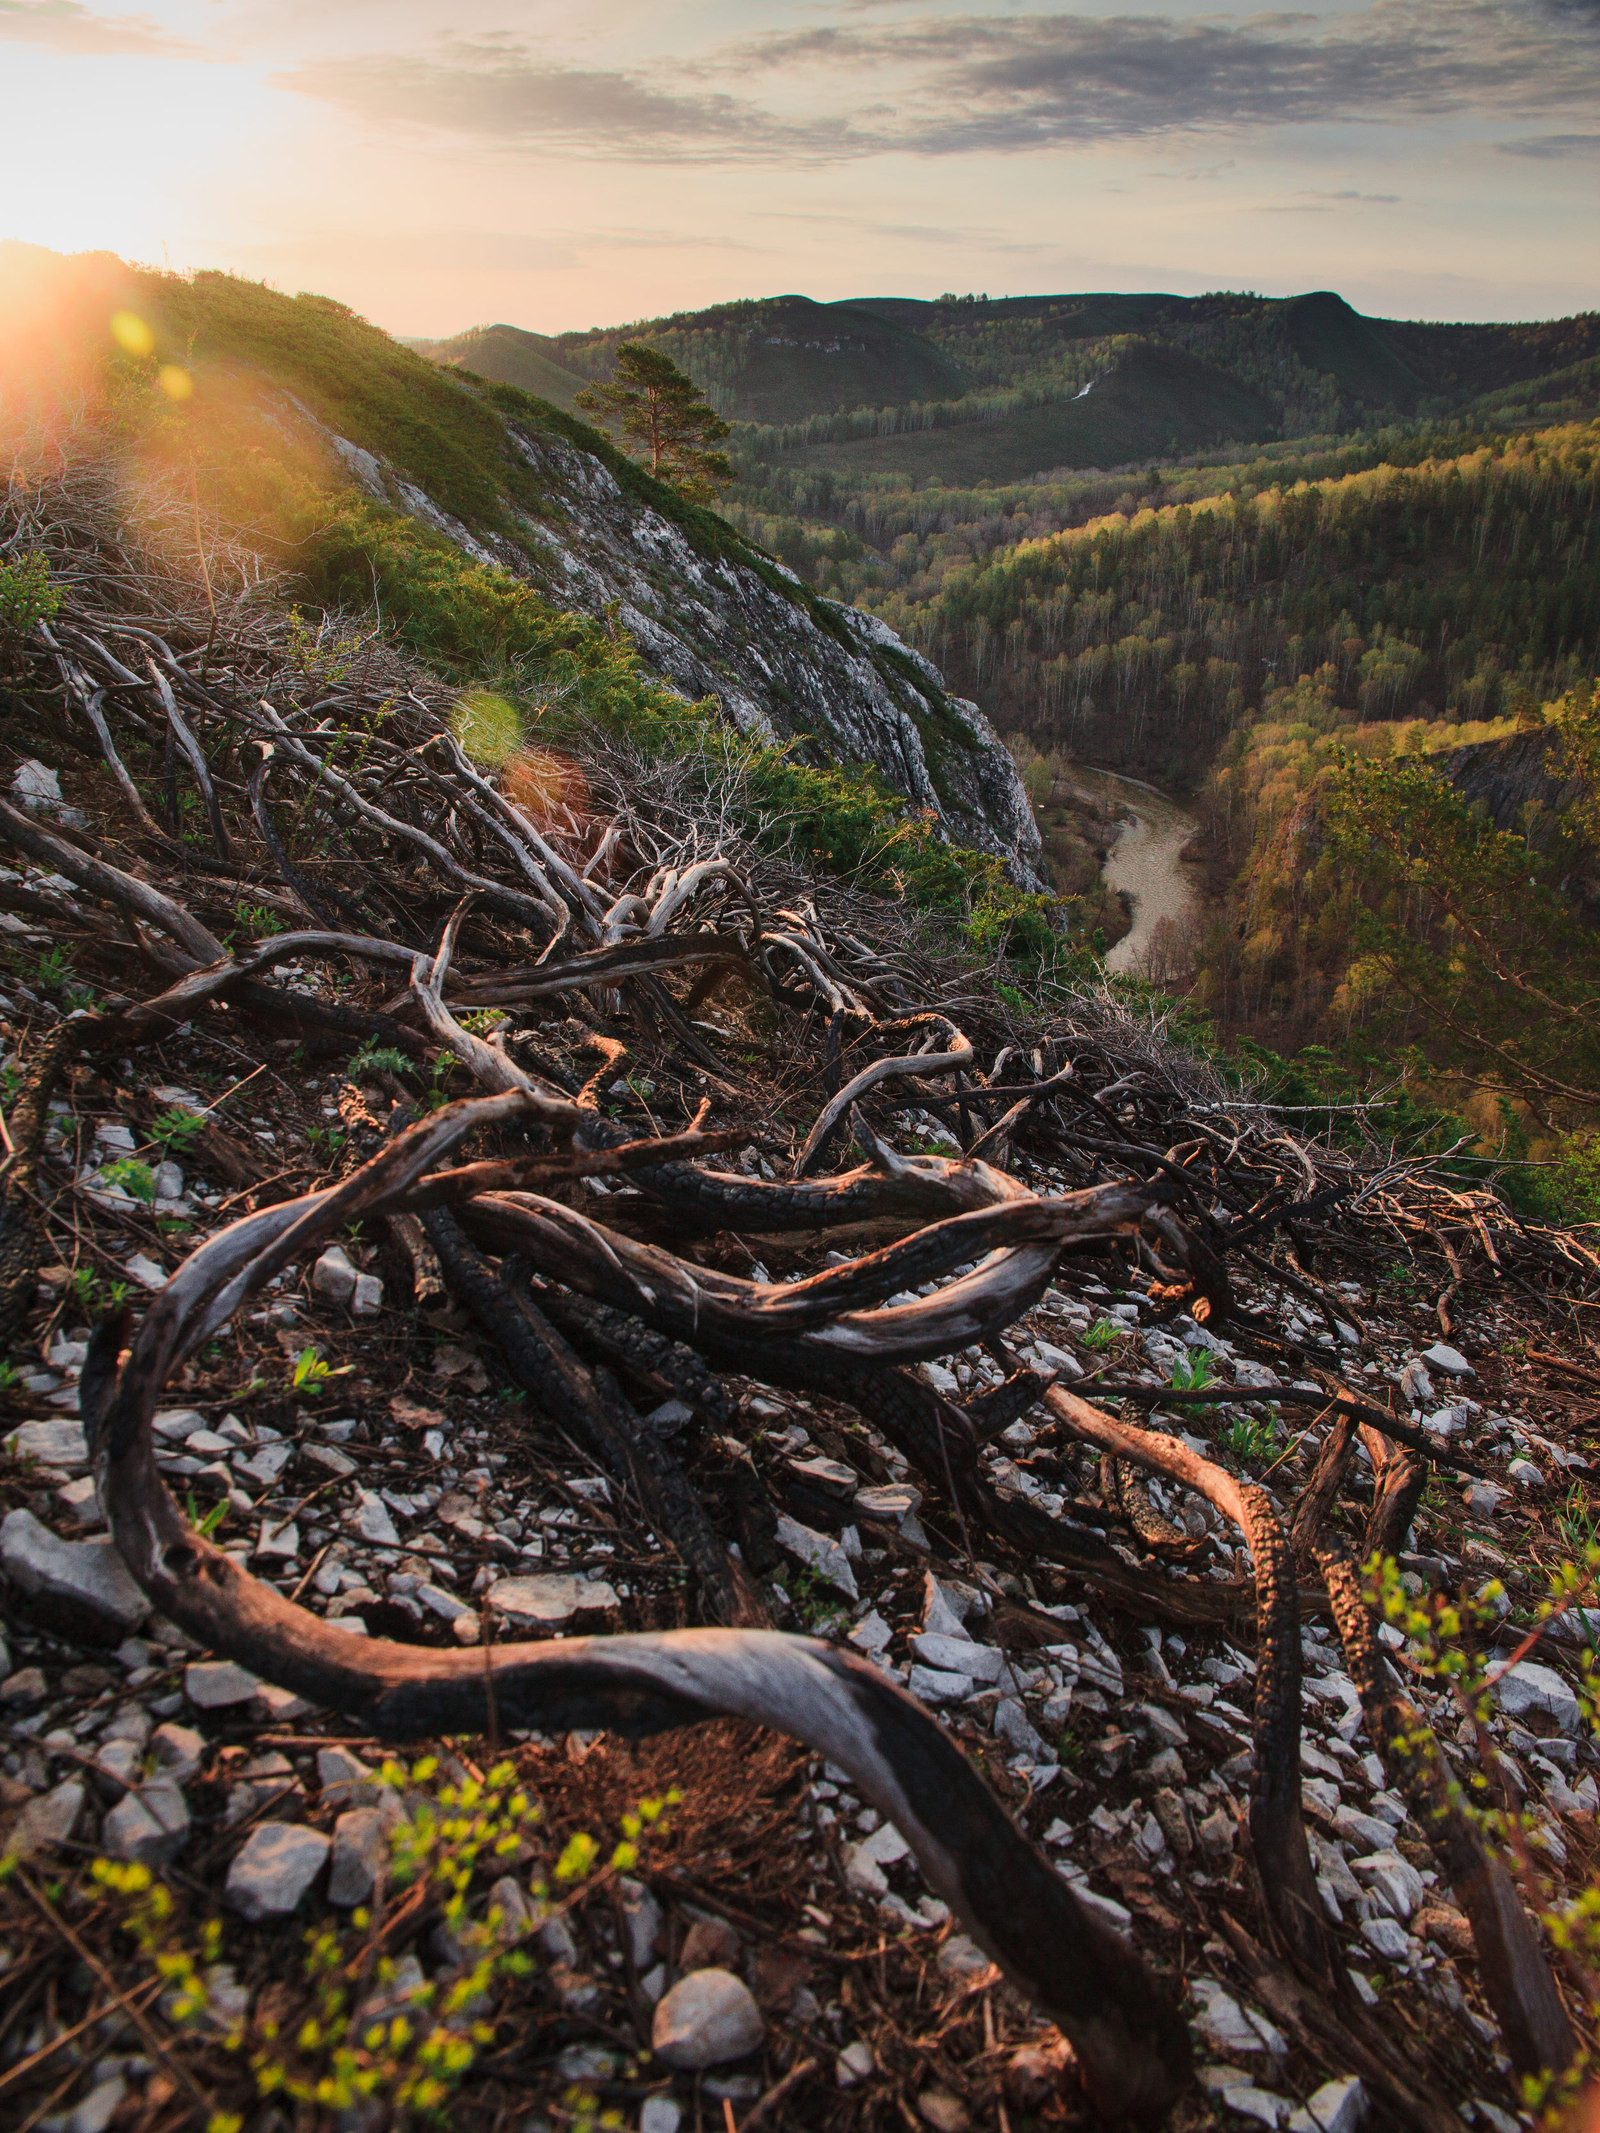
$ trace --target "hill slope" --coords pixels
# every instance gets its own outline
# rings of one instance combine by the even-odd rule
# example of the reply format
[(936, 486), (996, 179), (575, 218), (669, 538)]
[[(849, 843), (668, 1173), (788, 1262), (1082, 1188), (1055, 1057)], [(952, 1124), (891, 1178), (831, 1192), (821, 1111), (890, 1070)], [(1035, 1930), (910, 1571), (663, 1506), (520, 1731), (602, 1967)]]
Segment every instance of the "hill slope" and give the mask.
[(405, 343), (434, 363), (463, 369), (491, 381), (510, 385), (569, 410), (587, 380), (561, 365), (555, 344), (546, 337), (504, 324), (477, 327), (442, 341), (413, 340)]

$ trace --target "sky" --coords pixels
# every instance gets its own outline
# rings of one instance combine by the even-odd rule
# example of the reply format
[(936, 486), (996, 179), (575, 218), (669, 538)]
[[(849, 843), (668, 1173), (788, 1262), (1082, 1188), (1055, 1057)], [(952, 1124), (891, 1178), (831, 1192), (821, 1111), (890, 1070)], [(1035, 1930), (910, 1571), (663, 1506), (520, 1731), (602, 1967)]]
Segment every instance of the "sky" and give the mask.
[(1012, 7), (992, 0), (156, 0), (136, 13), (76, 0), (0, 0), (0, 236), (183, 269), (210, 267), (337, 297), (396, 333), (436, 336), (499, 319), (546, 333), (792, 290), (819, 298), (1242, 288), (1272, 295), (1329, 287), (1376, 315), (1458, 320), (1549, 317), (1600, 306), (1600, 0), (1316, 0), (1291, 12), (1221, 11), (1188, 3)]

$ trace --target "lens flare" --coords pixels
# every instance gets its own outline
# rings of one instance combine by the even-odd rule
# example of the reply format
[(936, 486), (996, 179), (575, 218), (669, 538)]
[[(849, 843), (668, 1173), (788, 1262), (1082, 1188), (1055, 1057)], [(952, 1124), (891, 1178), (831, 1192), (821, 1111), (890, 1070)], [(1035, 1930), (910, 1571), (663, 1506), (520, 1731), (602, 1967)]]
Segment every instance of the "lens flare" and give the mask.
[(195, 390), (194, 380), (191, 373), (180, 365), (161, 365), (157, 374), (159, 386), (173, 401), (180, 402), (188, 400)]
[(110, 330), (113, 338), (126, 354), (138, 358), (147, 358), (154, 353), (155, 337), (149, 325), (134, 311), (120, 310), (111, 315)]
[(543, 749), (524, 748), (501, 765), (500, 782), (507, 796), (533, 820), (548, 820), (560, 810), (582, 815), (587, 801), (587, 787), (576, 763)]

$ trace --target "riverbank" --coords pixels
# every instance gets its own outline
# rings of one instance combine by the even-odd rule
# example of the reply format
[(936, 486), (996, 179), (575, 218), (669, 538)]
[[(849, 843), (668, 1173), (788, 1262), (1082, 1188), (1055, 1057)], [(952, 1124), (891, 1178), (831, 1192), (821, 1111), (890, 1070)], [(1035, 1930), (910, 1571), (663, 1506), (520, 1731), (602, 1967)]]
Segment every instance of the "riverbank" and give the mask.
[(1131, 927), (1106, 955), (1107, 969), (1118, 973), (1144, 968), (1152, 949), (1181, 942), (1192, 930), (1200, 909), (1198, 871), (1180, 858), (1199, 827), (1193, 810), (1153, 786), (1114, 772), (1074, 765), (1071, 778), (1092, 799), (1115, 808), (1122, 822), (1103, 864), (1101, 879), (1108, 890), (1127, 898), (1131, 913)]

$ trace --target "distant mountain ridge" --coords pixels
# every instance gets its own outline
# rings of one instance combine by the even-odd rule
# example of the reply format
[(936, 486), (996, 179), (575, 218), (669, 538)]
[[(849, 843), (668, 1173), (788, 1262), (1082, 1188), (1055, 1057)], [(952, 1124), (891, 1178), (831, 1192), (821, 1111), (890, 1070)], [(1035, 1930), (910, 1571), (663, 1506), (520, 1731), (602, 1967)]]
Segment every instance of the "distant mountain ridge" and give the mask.
[(668, 352), (743, 431), (746, 452), (841, 471), (957, 481), (1012, 480), (1051, 470), (1129, 464), (1151, 456), (1345, 430), (1397, 417), (1444, 416), (1560, 372), (1594, 393), (1600, 360), (1600, 313), (1532, 324), (1449, 325), (1370, 318), (1326, 289), (1281, 299), (1223, 292), (1194, 297), (1109, 292), (995, 299), (865, 297), (823, 304), (797, 294), (731, 303), (611, 328), (543, 335), (499, 323), (414, 347), (432, 359), (567, 405), (585, 381), (607, 375), (622, 340), (641, 339)]

